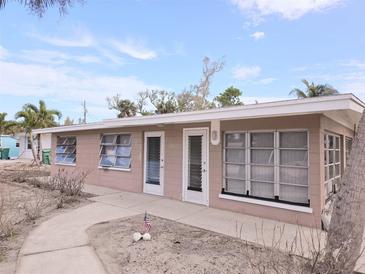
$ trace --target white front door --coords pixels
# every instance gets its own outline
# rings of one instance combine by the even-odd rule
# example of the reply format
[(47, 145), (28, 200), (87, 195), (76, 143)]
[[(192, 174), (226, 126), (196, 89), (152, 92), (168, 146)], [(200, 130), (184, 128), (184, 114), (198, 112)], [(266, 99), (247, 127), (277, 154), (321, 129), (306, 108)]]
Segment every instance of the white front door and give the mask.
[(153, 132), (145, 132), (144, 139), (144, 192), (150, 194), (163, 195), (164, 183), (164, 132), (160, 131), (155, 131)]
[(208, 160), (208, 128), (199, 128), (195, 129), (184, 129), (183, 144), (183, 200), (186, 201), (207, 205), (209, 204), (208, 197), (208, 180), (209, 182), (208, 173), (209, 175), (208, 169), (209, 165)]

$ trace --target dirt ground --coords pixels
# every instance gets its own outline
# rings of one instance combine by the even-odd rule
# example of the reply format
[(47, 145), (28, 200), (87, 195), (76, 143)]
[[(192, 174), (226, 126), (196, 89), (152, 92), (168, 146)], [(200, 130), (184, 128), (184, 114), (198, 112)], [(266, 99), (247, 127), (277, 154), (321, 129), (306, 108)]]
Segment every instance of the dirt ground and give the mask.
[[(141, 230), (143, 215), (138, 216), (97, 224), (88, 229), (88, 233), (91, 244), (95, 249), (104, 266), (110, 274), (129, 273), (179, 273), (183, 274), (202, 273), (259, 273), (256, 263), (267, 269), (261, 273), (273, 273), (264, 261), (271, 256), (268, 250), (248, 244), (241, 240), (172, 221), (150, 215), (152, 224), (151, 235), (153, 240), (133, 243), (132, 238), (133, 233)], [(275, 258), (281, 264), (288, 266), (289, 272), (275, 272), (278, 273), (295, 273), (293, 261), (287, 256), (282, 255), (275, 250)]]
[[(87, 203), (85, 198), (78, 198), (69, 203), (65, 204), (62, 209), (57, 209), (57, 205), (60, 197), (59, 192), (55, 190), (42, 189), (35, 186), (28, 182), (29, 177), (40, 176), (49, 176), (49, 167), (32, 167), (29, 162), (15, 162), (0, 163), (0, 227), (0, 265), (0, 273), (14, 273), (18, 253), (27, 235), (32, 229), (43, 221), (52, 216)], [(7, 228), (8, 235), (4, 235), (4, 227)]]

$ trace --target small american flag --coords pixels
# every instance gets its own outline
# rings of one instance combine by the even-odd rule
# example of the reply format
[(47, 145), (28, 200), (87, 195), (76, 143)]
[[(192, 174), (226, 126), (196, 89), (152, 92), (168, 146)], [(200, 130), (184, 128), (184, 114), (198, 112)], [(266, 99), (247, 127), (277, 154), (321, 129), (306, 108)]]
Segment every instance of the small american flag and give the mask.
[(143, 225), (143, 233), (145, 233), (149, 232), (152, 226), (150, 221), (147, 215), (147, 212), (145, 212), (144, 220)]

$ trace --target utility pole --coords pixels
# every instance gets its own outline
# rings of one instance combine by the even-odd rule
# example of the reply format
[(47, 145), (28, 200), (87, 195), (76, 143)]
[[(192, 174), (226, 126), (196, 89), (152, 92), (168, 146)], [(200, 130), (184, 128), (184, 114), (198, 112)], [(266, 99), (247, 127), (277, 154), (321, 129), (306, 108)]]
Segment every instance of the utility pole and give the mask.
[(83, 110), (83, 121), (81, 121), (85, 124), (87, 123), (87, 119), (86, 119), (88, 111), (86, 107), (86, 101), (84, 100), (82, 104)]

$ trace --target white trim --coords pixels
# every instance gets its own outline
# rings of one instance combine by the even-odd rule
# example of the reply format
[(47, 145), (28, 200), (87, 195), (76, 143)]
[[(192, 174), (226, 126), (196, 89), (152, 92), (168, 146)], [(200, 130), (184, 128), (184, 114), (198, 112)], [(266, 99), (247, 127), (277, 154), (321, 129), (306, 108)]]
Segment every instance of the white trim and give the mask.
[[(144, 144), (143, 171), (143, 192), (149, 194), (155, 195), (164, 196), (164, 167), (165, 163), (164, 159), (165, 151), (165, 132), (163, 131), (149, 131), (144, 133)], [(146, 185), (147, 167), (147, 138), (150, 137), (160, 137), (160, 184), (158, 185)]]
[(110, 167), (106, 167), (98, 166), (98, 169), (107, 170), (121, 171), (126, 172), (130, 172), (131, 170), (131, 168), (127, 169), (120, 168)]
[(77, 164), (73, 164), (61, 163), (56, 163), (56, 162), (53, 164), (60, 166), (71, 166), (75, 167), (76, 165)]
[(210, 140), (209, 127), (201, 127), (199, 128), (183, 128), (183, 159), (182, 168), (183, 172), (182, 181), (182, 200), (190, 202), (197, 202), (187, 199), (187, 175), (188, 177), (187, 170), (187, 143), (189, 131), (201, 131), (205, 132), (205, 142), (206, 148), (202, 148), (202, 155), (205, 151), (206, 162), (205, 160), (205, 170), (206, 168), (205, 177), (205, 188), (202, 184), (202, 193), (204, 196), (204, 200), (198, 203), (209, 206), (209, 162)]
[(350, 111), (357, 114), (357, 120), (359, 118), (365, 106), (365, 104), (352, 94), (341, 94), (337, 95), (317, 97), (313, 98), (300, 99), (254, 104), (201, 111), (176, 113), (148, 116), (139, 116), (128, 118), (124, 118), (110, 119), (99, 122), (79, 125), (65, 126), (34, 130), (34, 134), (78, 131), (111, 128), (115, 128), (135, 126), (141, 126), (165, 124), (193, 123), (206, 122), (213, 120), (223, 120), (246, 119), (288, 116), (310, 114), (325, 114), (332, 111), (345, 110)]
[(242, 202), (259, 205), (283, 209), (300, 212), (307, 213), (313, 213), (313, 209), (309, 207), (300, 206), (287, 204), (284, 203), (274, 202), (262, 200), (252, 198), (248, 198), (230, 195), (224, 194), (219, 194), (219, 198), (224, 199), (232, 200), (235, 201)]

